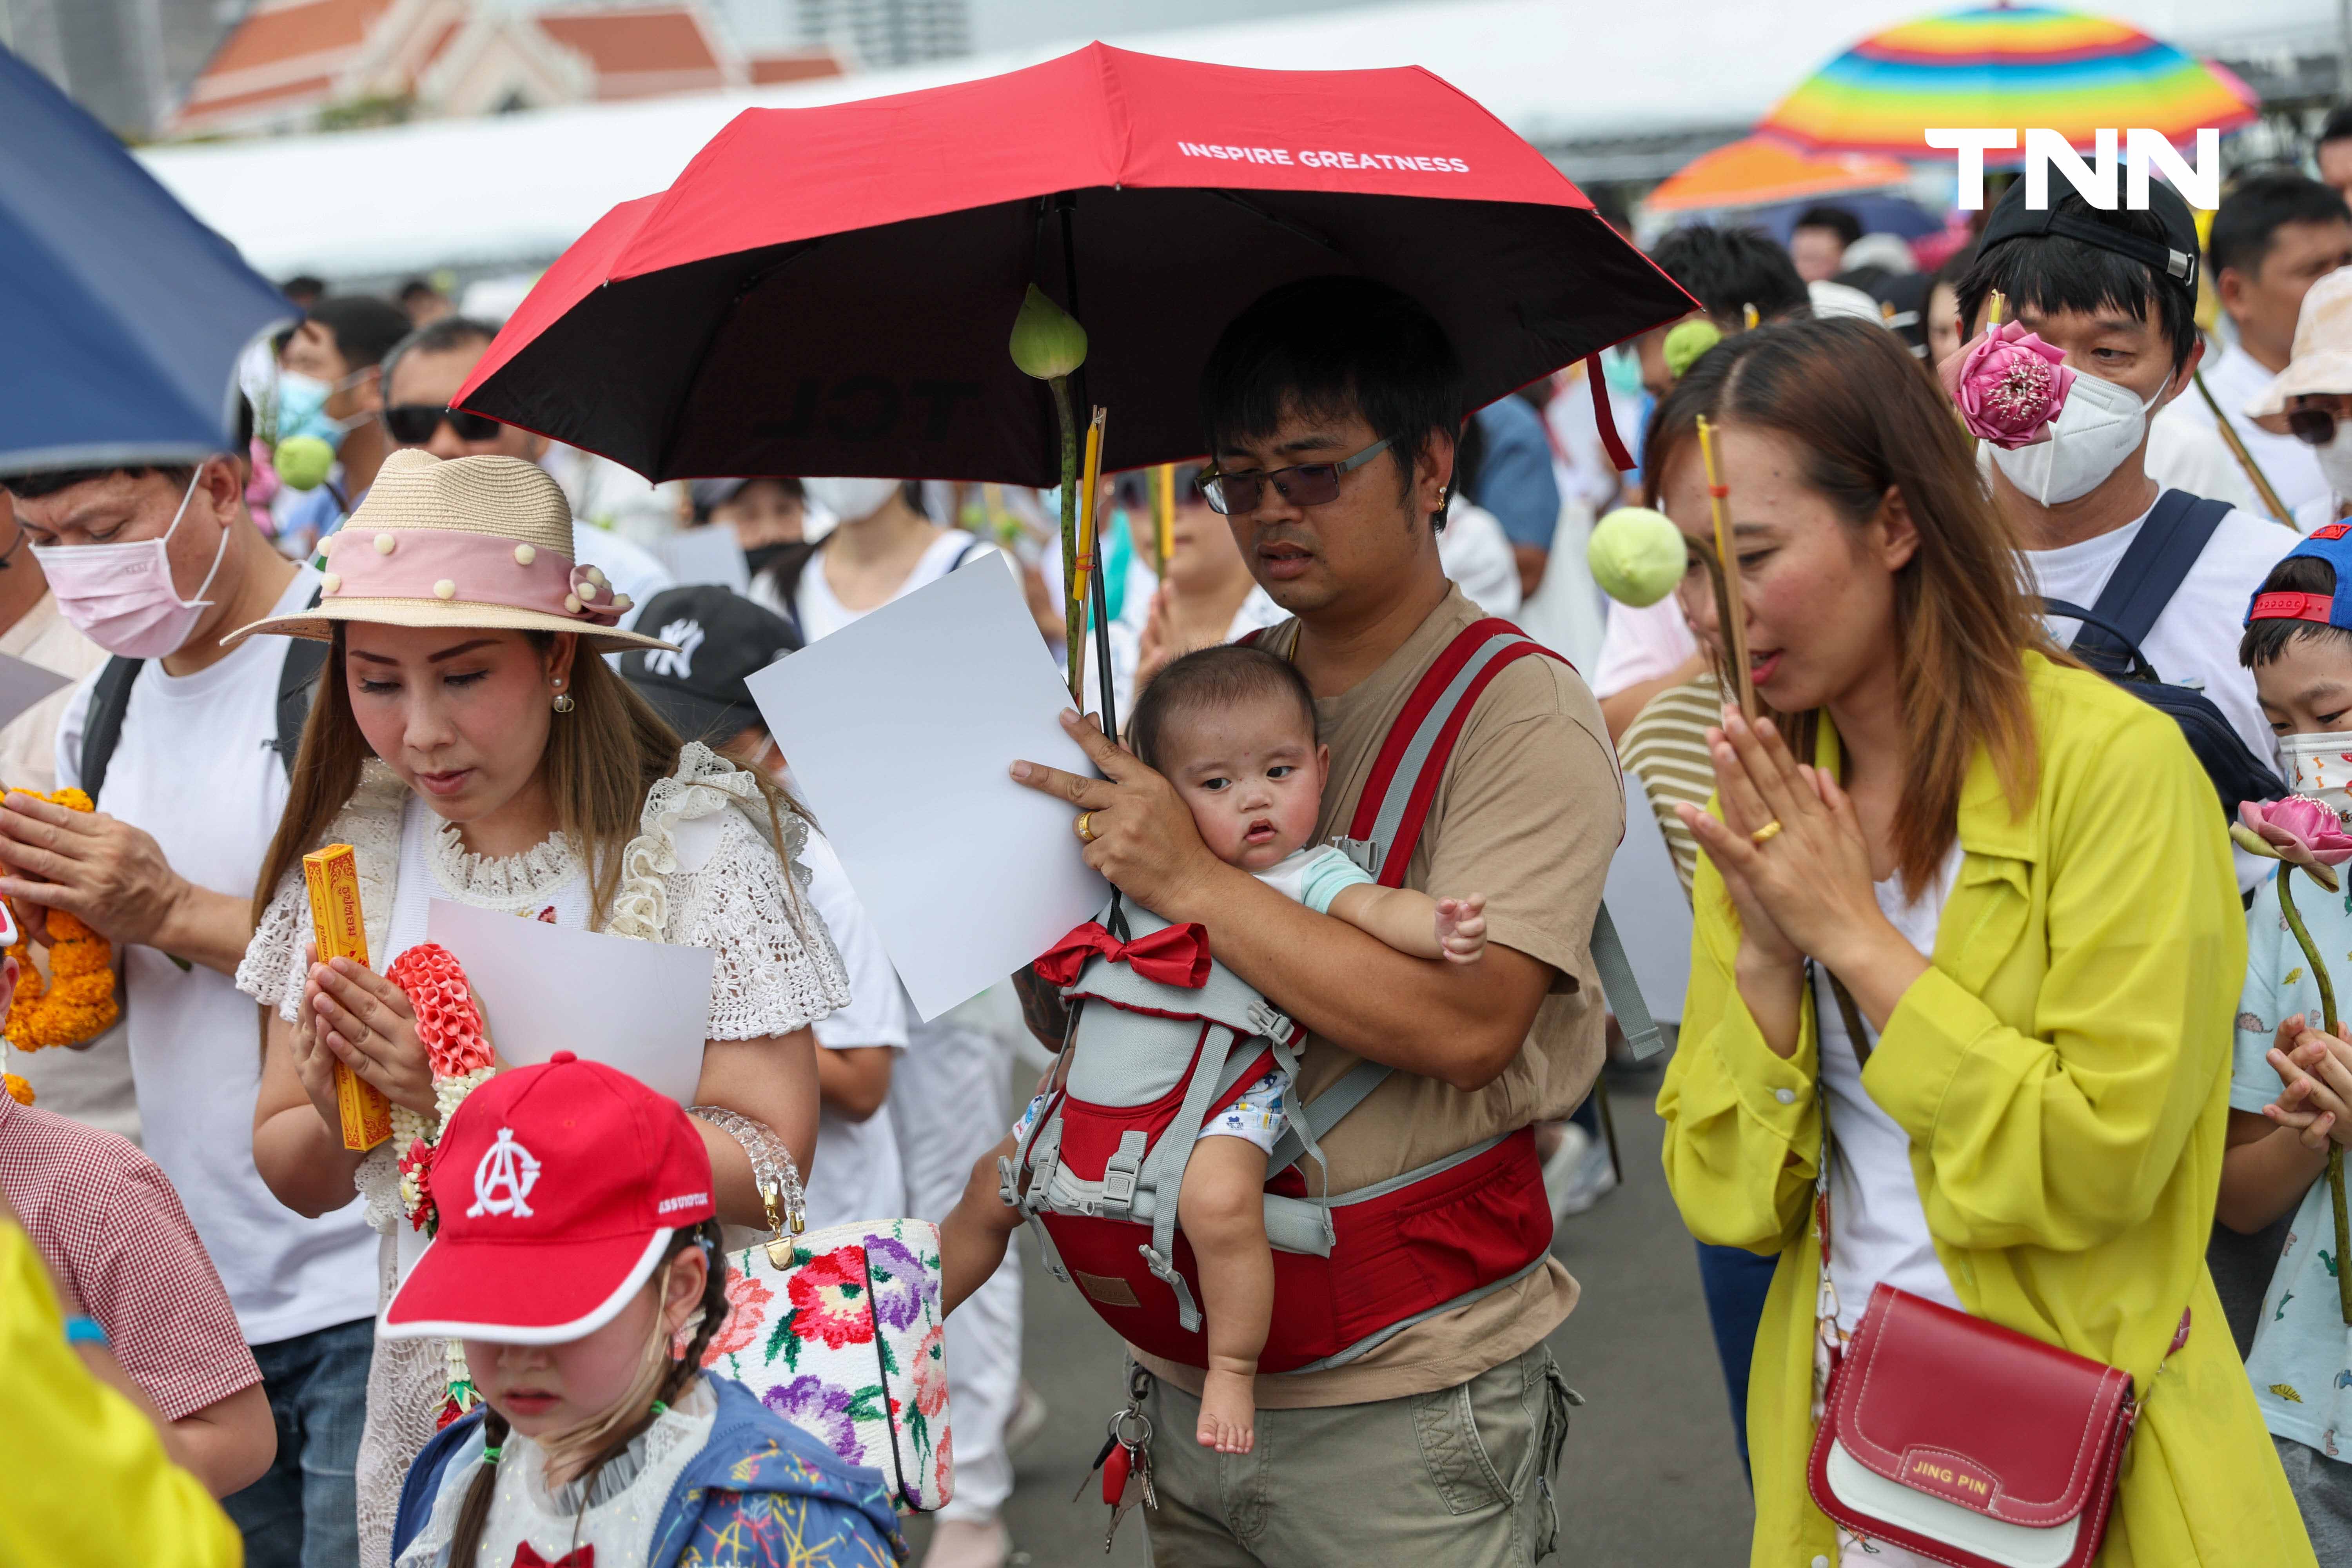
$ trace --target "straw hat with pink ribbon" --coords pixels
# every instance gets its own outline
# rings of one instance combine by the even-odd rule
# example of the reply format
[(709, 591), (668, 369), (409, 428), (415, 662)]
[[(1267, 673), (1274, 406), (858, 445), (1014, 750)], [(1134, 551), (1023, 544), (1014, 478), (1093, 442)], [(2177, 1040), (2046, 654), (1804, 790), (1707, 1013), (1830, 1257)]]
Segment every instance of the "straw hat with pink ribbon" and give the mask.
[(634, 606), (593, 565), (574, 562), (572, 513), (562, 489), (543, 469), (526, 460), (503, 457), (469, 457), (444, 460), (413, 448), (391, 454), (355, 513), (320, 545), (327, 558), (320, 601), (304, 611), (256, 622), (229, 636), (263, 632), (326, 640), (339, 620), (408, 626), (573, 632), (594, 652), (672, 647), (657, 638), (617, 628), (618, 620)]

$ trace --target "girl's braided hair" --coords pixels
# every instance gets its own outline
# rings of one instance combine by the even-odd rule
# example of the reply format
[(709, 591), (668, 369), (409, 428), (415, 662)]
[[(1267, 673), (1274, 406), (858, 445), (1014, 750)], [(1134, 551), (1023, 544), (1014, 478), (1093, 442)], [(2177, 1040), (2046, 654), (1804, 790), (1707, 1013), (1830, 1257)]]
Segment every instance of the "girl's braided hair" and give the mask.
[[(583, 1503), (575, 1522), (575, 1536), (600, 1471), (653, 1423), (660, 1412), (689, 1389), (701, 1366), (703, 1353), (729, 1314), (726, 1289), (728, 1267), (717, 1219), (676, 1230), (654, 1279), (657, 1300), (656, 1343), (648, 1347), (647, 1371), (605, 1417), (573, 1434), (551, 1439), (547, 1446), (551, 1463), (561, 1464), (568, 1452), (593, 1442), (597, 1447), (574, 1472)], [(486, 1448), (460, 1507), (448, 1560), (452, 1568), (473, 1568), (496, 1489), (501, 1451), (510, 1431), (506, 1418), (486, 1404), (482, 1428)], [(671, 1358), (657, 1307), (672, 1262), (690, 1247), (701, 1247), (709, 1265), (692, 1339), (682, 1357)]]

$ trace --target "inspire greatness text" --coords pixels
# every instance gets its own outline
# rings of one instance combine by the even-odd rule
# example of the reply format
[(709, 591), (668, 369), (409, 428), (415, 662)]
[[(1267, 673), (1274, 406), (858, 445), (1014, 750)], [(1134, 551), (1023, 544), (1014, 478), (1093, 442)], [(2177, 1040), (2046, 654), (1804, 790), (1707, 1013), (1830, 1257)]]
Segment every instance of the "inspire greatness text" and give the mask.
[(1180, 141), (1176, 143), (1181, 155), (1258, 163), (1343, 169), (1373, 169), (1454, 174), (1468, 174), (1470, 166), (1464, 159), (1444, 156), (1424, 156), (1340, 151), (1301, 150), (1198, 143)]

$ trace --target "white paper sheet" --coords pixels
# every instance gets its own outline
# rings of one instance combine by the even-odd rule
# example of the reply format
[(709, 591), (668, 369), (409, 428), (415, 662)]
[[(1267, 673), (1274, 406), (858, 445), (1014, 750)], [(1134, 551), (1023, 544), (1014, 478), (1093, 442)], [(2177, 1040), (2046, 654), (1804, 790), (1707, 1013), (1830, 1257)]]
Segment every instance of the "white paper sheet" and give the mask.
[[(680, 584), (719, 584), (741, 594), (749, 592), (750, 577), (747, 560), (731, 527), (718, 524), (680, 530), (659, 537), (652, 547)], [(650, 635), (657, 633), (656, 627), (639, 627)]]
[(691, 1104), (700, 1073), (714, 960), (709, 949), (615, 937), (435, 899), (427, 909), (426, 936), (457, 956), (483, 1009), (487, 1030), (499, 1057), (511, 1065), (540, 1064), (561, 1049), (621, 1069), (682, 1105)]
[(1106, 902), (1109, 889), (1082, 861), (1069, 805), (1013, 782), (1009, 764), (1022, 758), (1091, 776), (1092, 763), (1056, 722), (1069, 694), (1011, 574), (985, 558), (887, 606), (749, 678), (749, 687), (816, 816), (845, 866), (921, 1017), (929, 1021), (1022, 967)]
[(11, 657), (0, 655), (0, 724), (7, 723), (47, 696), (69, 683), (69, 678), (45, 668)]

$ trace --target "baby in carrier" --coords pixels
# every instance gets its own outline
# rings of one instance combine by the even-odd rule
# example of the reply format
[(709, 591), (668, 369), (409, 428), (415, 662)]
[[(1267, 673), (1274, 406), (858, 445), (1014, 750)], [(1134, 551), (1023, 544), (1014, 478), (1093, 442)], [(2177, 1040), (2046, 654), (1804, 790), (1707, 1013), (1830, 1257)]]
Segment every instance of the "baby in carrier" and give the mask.
[[(1174, 660), (1145, 688), (1129, 729), (1137, 757), (1166, 776), (1186, 803), (1211, 851), (1311, 909), (1349, 922), (1402, 953), (1464, 963), (1478, 963), (1486, 942), (1483, 896), (1438, 899), (1416, 890), (1383, 887), (1339, 849), (1312, 844), (1328, 765), (1309, 688), (1289, 662), (1255, 647), (1225, 644)], [(1197, 1440), (1222, 1452), (1248, 1453), (1254, 1441), (1254, 1378), (1272, 1312), (1275, 1271), (1261, 1205), (1269, 1154), (1287, 1125), (1283, 1075), (1269, 1071), (1202, 1127), (1183, 1172), (1177, 1215), (1197, 1261), (1208, 1350)], [(1041, 1092), (1006, 1140), (976, 1165), (966, 1194), (942, 1226), (944, 1307), (950, 1311), (993, 1273), (1023, 1216), (1000, 1197), (998, 1158), (1012, 1155), (1045, 1101)]]

